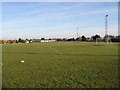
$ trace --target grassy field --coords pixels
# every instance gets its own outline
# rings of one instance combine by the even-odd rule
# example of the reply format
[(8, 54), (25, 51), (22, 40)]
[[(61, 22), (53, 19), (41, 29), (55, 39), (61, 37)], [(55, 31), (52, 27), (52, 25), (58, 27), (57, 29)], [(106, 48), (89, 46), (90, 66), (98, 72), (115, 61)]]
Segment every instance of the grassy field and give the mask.
[[(117, 43), (113, 43), (109, 45), (97, 46), (95, 46), (95, 43), (81, 42), (54, 42), (52, 43), (40, 43), (20, 44), (4, 44), (3, 47), (3, 60), (3, 88), (55, 88), (69, 88), (67, 87), (74, 88), (111, 88), (118, 87), (118, 47)], [(19, 63), (20, 59), (26, 61), (23, 63)]]

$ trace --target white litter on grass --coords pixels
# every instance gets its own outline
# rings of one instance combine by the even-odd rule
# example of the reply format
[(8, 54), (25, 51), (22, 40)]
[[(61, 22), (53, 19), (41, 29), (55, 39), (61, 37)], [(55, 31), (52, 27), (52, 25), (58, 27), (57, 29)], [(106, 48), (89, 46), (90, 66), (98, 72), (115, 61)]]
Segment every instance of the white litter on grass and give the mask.
[(19, 61), (22, 63), (25, 61), (23, 60)]
[(4, 63), (1, 63), (1, 67), (3, 64)]

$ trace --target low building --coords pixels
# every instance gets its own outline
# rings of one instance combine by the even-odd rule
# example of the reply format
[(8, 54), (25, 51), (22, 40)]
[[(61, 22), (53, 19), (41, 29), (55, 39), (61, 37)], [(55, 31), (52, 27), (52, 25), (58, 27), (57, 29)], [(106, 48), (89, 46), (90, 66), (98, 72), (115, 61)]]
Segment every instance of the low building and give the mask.
[(26, 40), (25, 44), (26, 43), (32, 43), (32, 40)]
[(24, 42), (27, 43), (31, 43), (28, 41)]
[(3, 43), (17, 43), (17, 40), (2, 40)]
[(55, 42), (57, 40), (41, 40), (41, 42)]

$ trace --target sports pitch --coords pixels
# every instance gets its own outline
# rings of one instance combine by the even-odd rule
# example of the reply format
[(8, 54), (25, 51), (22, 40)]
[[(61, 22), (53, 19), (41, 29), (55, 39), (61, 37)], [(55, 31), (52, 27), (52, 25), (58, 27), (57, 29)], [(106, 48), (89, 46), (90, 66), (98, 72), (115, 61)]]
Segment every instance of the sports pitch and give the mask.
[[(2, 45), (2, 60), (3, 64), (2, 69), (2, 80), (3, 88), (69, 88), (117, 88), (118, 86), (118, 45), (117, 43), (113, 43), (109, 45), (105, 45), (95, 46), (95, 43), (91, 42), (52, 42), (50, 43), (44, 43), (16, 44), (6, 44)], [(21, 60), (24, 60), (24, 63), (20, 63)]]

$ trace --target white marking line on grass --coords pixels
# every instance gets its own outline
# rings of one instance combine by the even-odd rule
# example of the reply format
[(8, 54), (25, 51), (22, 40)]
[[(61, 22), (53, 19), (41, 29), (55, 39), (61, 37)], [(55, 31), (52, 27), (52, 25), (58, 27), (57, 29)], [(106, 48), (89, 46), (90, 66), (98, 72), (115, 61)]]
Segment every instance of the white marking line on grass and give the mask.
[(50, 48), (62, 55), (63, 53), (56, 49), (49, 46), (49, 48)]
[(53, 49), (58, 52), (58, 53), (62, 55), (63, 53), (58, 50), (54, 48), (51, 49)]

